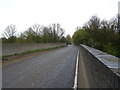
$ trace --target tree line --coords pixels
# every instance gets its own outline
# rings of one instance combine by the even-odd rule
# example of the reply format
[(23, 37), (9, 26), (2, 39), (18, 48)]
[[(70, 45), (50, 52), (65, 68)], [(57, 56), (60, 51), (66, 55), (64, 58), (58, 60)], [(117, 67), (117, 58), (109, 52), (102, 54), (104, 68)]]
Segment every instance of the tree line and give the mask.
[(16, 26), (12, 24), (6, 27), (6, 28), (3, 33), (2, 42), (3, 43), (51, 43), (60, 42), (65, 43), (66, 41), (66, 39), (64, 35), (65, 34), (65, 30), (63, 29), (59, 23), (55, 24), (52, 24), (48, 26), (44, 26), (39, 24), (35, 24), (33, 25), (23, 32), (21, 32), (18, 36), (17, 34), (17, 30)]
[(118, 31), (118, 16), (114, 18), (113, 18), (110, 20), (100, 20), (100, 18), (96, 16), (92, 16), (89, 21), (84, 24), (83, 27), (77, 27), (76, 31), (74, 33), (73, 37), (72, 37), (74, 41), (74, 44), (78, 45), (80, 44), (84, 44), (94, 48), (96, 48), (103, 51), (116, 56), (119, 57), (120, 57), (120, 31)]

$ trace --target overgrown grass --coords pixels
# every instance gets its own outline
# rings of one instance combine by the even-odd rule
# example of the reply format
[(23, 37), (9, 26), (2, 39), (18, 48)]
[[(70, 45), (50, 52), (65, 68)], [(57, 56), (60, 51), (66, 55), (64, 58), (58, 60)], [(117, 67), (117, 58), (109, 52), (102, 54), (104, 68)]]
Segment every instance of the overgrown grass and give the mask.
[(28, 54), (36, 52), (46, 51), (59, 48), (61, 47), (65, 47), (63, 46), (57, 46), (59, 47), (55, 47), (43, 49), (37, 49), (26, 51), (21, 53), (17, 53), (10, 55), (1, 56), (0, 58), (2, 58), (2, 61), (7, 60), (11, 57), (14, 56), (18, 56)]

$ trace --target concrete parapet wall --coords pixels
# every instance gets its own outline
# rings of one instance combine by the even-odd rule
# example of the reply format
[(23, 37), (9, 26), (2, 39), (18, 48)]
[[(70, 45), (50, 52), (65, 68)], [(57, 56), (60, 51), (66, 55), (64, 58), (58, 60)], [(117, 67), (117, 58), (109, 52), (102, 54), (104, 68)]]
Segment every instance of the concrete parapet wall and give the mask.
[(89, 83), (89, 87), (92, 88), (120, 88), (120, 72), (119, 74), (120, 66), (119, 68), (120, 63), (120, 59), (114, 56), (108, 54), (96, 49), (94, 49), (84, 45), (80, 45), (80, 53), (82, 57), (79, 58), (82, 59), (85, 65), (85, 70), (87, 78)]
[(50, 48), (60, 46), (64, 46), (67, 44), (63, 43), (3, 43), (2, 46), (2, 53), (3, 57), (5, 55), (11, 55), (12, 54), (24, 52), (29, 50), (40, 49)]

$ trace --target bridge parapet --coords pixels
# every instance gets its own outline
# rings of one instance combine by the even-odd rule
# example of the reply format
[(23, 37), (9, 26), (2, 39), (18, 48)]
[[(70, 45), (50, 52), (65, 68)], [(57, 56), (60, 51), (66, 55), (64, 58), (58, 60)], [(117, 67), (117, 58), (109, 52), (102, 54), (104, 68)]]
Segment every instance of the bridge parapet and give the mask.
[(67, 45), (64, 43), (3, 43), (2, 46), (2, 56), (16, 54), (16, 53), (20, 53), (31, 50), (40, 49), (44, 49), (56, 47), (63, 46)]
[(118, 58), (114, 56), (101, 51), (87, 46), (81, 44), (80, 47), (80, 59), (82, 59), (85, 65), (87, 78), (89, 83), (89, 87), (92, 88), (117, 88), (119, 87), (120, 89), (120, 58)]

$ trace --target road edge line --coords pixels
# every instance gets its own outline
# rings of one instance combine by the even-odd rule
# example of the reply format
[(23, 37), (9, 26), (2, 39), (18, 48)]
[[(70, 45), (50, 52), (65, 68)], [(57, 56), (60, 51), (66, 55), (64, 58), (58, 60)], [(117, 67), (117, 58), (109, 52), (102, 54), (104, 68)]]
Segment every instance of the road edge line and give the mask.
[(79, 54), (79, 49), (77, 55), (76, 68), (75, 73), (74, 84), (73, 89), (76, 90), (77, 90), (77, 84), (78, 72), (78, 66)]

